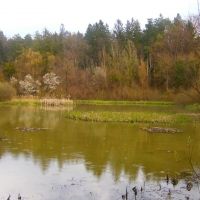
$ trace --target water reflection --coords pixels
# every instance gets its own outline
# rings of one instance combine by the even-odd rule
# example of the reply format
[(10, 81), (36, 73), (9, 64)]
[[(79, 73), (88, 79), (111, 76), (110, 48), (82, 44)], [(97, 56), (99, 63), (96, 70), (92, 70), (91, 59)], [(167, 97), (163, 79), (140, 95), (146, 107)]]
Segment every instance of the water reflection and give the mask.
[[(190, 124), (167, 125), (161, 124), (161, 126), (174, 127), (185, 131), (183, 133), (175, 134), (148, 133), (140, 129), (149, 124), (96, 123), (76, 121), (72, 121), (65, 118), (65, 111), (61, 110), (42, 109), (38, 107), (24, 107), (6, 106), (0, 108), (0, 139), (0, 159), (0, 175), (4, 183), (0, 190), (0, 199), (6, 197), (6, 194), (13, 193), (17, 195), (21, 191), (28, 197), (34, 196), (35, 199), (53, 199), (57, 198), (66, 199), (70, 198), (79, 199), (117, 199), (123, 193), (126, 186), (136, 184), (141, 186), (145, 182), (153, 183), (155, 185), (169, 173), (171, 177), (175, 172), (183, 169), (175, 162), (174, 151), (178, 152), (181, 163), (185, 168), (189, 168), (187, 140), (189, 135), (192, 135), (194, 126)], [(14, 127), (33, 127), (48, 128), (47, 130), (31, 131), (25, 131), (15, 130)], [(200, 128), (199, 124), (197, 124), (196, 139), (198, 146)], [(195, 148), (194, 155), (199, 155), (199, 148)]]
[[(89, 110), (94, 111), (103, 110), (108, 111), (126, 111), (145, 112), (159, 112), (170, 113), (174, 114), (179, 113), (191, 112), (191, 110), (190, 109), (186, 109), (185, 106), (169, 105), (120, 105), (116, 106), (108, 105), (86, 105), (88, 106), (82, 105), (77, 105), (72, 109), (76, 110), (89, 111)], [(192, 112), (199, 112), (196, 110), (192, 110)]]

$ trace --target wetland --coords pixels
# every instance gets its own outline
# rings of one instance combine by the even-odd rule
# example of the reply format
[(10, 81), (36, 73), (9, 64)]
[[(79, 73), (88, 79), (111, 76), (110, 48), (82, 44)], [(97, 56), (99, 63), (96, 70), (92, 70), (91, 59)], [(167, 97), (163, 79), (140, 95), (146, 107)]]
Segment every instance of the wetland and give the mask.
[[(198, 199), (199, 194), (198, 185), (194, 183), (190, 191), (187, 190), (187, 183), (192, 178), (191, 169), (188, 157), (188, 138), (190, 137), (194, 140), (193, 157), (194, 161), (199, 159), (200, 126), (199, 122), (171, 123), (142, 123), (97, 122), (91, 121), (73, 120), (65, 117), (71, 112), (116, 112), (121, 113), (126, 112), (163, 113), (172, 114), (189, 113), (191, 112), (182, 107), (172, 106), (141, 106), (135, 105), (125, 106), (101, 105), (97, 106), (91, 105), (79, 105), (59, 108), (34, 106), (10, 106), (0, 106), (0, 176), (3, 183), (0, 188), (0, 199), (6, 199), (10, 194), (12, 199), (17, 199), (18, 193), (25, 199), (53, 199), (103, 199), (101, 200), (120, 199), (125, 194), (127, 189), (129, 199), (134, 199), (134, 193), (132, 189), (135, 185), (138, 189), (138, 193), (135, 199), (164, 199), (168, 198), (177, 199), (183, 199), (187, 197), (190, 199)], [(155, 126), (181, 130), (181, 132), (174, 133), (150, 132), (143, 130), (144, 127), (150, 128)], [(178, 176), (182, 172), (189, 173), (191, 176), (179, 177), (177, 185), (173, 185), (173, 178)], [(168, 173), (169, 180), (165, 179)], [(178, 155), (178, 163), (176, 155)]]

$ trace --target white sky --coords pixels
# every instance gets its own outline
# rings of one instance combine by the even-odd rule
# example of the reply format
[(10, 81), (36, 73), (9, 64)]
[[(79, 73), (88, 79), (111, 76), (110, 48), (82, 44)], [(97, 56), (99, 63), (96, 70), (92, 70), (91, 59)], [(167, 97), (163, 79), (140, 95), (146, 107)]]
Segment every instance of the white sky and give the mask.
[(108, 24), (111, 31), (117, 19), (120, 19), (124, 24), (133, 17), (136, 21), (137, 18), (143, 28), (146, 23), (148, 18), (158, 18), (160, 13), (165, 17), (173, 19), (179, 12), (184, 19), (190, 15), (198, 13), (198, 0), (0, 0), (0, 31), (1, 29), (8, 38), (18, 33), (23, 37), (29, 33), (33, 35), (36, 31), (41, 32), (45, 27), (52, 32), (59, 32), (59, 28), (62, 22), (65, 26), (65, 29), (71, 32), (75, 32), (79, 31), (84, 34), (90, 22), (92, 24), (97, 22), (101, 19), (103, 22)]

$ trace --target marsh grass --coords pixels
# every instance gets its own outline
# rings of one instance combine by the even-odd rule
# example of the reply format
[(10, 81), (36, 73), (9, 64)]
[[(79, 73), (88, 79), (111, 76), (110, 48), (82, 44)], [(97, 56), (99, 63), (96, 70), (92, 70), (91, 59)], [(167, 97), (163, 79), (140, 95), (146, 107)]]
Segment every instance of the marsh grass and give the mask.
[(199, 111), (200, 109), (200, 104), (190, 104), (192, 105), (188, 105), (187, 104), (186, 109), (191, 110), (197, 111), (195, 110)]
[(191, 122), (195, 120), (200, 119), (200, 115), (196, 116), (189, 115), (185, 114), (175, 114), (173, 115), (161, 113), (157, 113), (137, 112), (119, 112), (99, 111), (90, 111), (86, 112), (78, 111), (71, 111), (67, 113), (66, 112), (66, 117), (71, 119), (78, 120), (90, 121), (101, 122), (118, 122), (139, 123), (184, 123)]
[(0, 105), (34, 105), (51, 106), (66, 106), (73, 105), (73, 101), (69, 99), (55, 99), (51, 98), (45, 99), (41, 99), (34, 97), (36, 98), (27, 98), (23, 97), (21, 98), (17, 98), (13, 99), (10, 101), (0, 102)]
[(113, 101), (97, 100), (75, 100), (74, 103), (78, 105), (173, 105), (173, 103), (172, 102), (152, 101)]
[[(173, 105), (173, 103), (171, 102), (167, 102), (149, 101), (113, 101), (95, 100), (74, 100), (73, 99), (73, 104), (80, 105), (111, 105), (109, 106), (116, 105), (144, 105), (142, 106), (149, 105), (155, 106), (160, 105), (164, 105), (168, 106), (169, 105)], [(16, 98), (11, 100), (11, 101), (0, 102), (0, 105), (37, 105), (41, 105), (41, 101), (39, 98), (27, 97), (19, 97), (21, 98)], [(72, 103), (72, 99), (67, 101), (71, 101), (71, 102), (62, 103), (67, 105)]]
[(38, 99), (12, 99), (11, 101), (7, 101), (0, 103), (0, 105), (40, 105), (40, 103)]

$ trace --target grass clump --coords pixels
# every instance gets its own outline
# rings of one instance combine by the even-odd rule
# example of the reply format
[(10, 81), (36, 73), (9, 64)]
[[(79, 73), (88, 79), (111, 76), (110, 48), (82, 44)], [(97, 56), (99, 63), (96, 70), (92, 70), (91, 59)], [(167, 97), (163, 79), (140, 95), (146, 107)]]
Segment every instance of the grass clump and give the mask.
[(26, 96), (20, 96), (16, 97), (11, 100), (2, 102), (2, 105), (20, 105), (24, 106), (25, 104), (25, 106), (32, 105), (40, 105), (40, 102), (38, 98), (31, 96), (32, 97)]
[(2, 102), (1, 104), (4, 105), (16, 105), (27, 106), (36, 105), (40, 105), (40, 102), (39, 101), (35, 101), (27, 100), (14, 99), (14, 100)]
[(8, 104), (13, 105), (40, 105), (40, 104), (39, 100), (35, 99), (13, 99), (12, 101), (8, 102)]
[(0, 102), (3, 102), (11, 100), (16, 94), (16, 91), (10, 84), (6, 83), (1, 83), (0, 81)]
[(189, 104), (191, 105), (187, 105), (186, 108), (186, 109), (190, 110), (194, 110), (195, 112), (196, 110), (199, 111), (200, 109), (200, 104)]
[(76, 111), (71, 111), (67, 113), (66, 112), (66, 117), (71, 119), (78, 120), (90, 121), (103, 122), (118, 122), (139, 123), (182, 123), (191, 122), (195, 120), (200, 120), (200, 116), (195, 116), (184, 114), (177, 114), (173, 115), (161, 113), (156, 113), (136, 112), (119, 112), (99, 111), (90, 111), (86, 112)]

